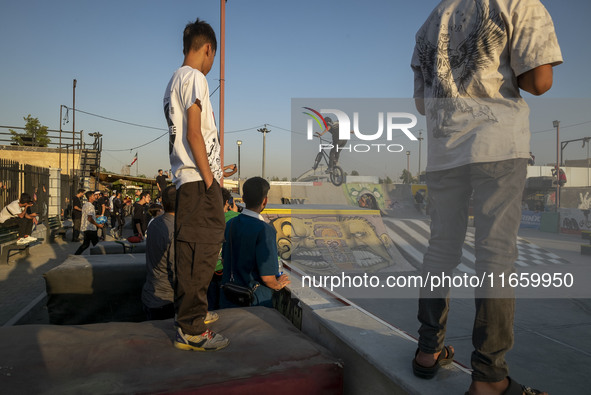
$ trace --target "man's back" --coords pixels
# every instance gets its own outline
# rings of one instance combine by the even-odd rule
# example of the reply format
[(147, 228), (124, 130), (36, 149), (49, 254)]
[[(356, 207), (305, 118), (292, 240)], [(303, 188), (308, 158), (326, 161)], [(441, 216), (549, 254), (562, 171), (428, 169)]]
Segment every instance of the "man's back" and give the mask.
[(174, 216), (168, 212), (152, 220), (148, 228), (146, 242), (146, 257), (147, 279), (142, 292), (142, 302), (147, 306), (151, 308), (156, 308), (168, 303), (172, 303), (174, 299), (174, 294), (172, 285), (174, 269)]
[(417, 33), (415, 50), (411, 64), (415, 74), (415, 98), (424, 98), (425, 112), (429, 134), (428, 159), (427, 171), (443, 170), (471, 163), (497, 161), (518, 158), (529, 158), (529, 109), (521, 97), (516, 77), (543, 64), (560, 64), (562, 59), (550, 16), (538, 0), (516, 0), (508, 1), (486, 0), (448, 0), (440, 3)]

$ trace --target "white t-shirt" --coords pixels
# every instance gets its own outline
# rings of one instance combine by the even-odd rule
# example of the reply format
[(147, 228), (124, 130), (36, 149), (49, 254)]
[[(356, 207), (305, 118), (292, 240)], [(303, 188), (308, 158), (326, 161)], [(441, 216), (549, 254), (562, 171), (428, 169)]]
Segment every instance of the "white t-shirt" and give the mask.
[(15, 200), (9, 204), (4, 207), (0, 212), (0, 223), (4, 223), (6, 221), (11, 218), (17, 217), (20, 214), (25, 210), (25, 207), (23, 207), (19, 206), (19, 200)]
[(174, 185), (178, 188), (185, 183), (199, 181), (203, 179), (196, 164), (187, 140), (187, 119), (186, 110), (199, 100), (201, 107), (201, 127), (209, 163), (214, 178), (219, 181), (222, 176), (219, 137), (209, 96), (209, 90), (207, 80), (201, 72), (188, 66), (183, 66), (174, 73), (166, 89), (163, 102), (165, 115), (169, 126), (169, 152)]
[(471, 163), (490, 162), (518, 158), (529, 158), (530, 147), (529, 108), (521, 97), (516, 77), (543, 64), (559, 65), (563, 61), (550, 15), (539, 0), (443, 0), (433, 11), (416, 35), (416, 44), (411, 63), (415, 76), (414, 98), (424, 98), (428, 133), (428, 158), (427, 171), (446, 170)]

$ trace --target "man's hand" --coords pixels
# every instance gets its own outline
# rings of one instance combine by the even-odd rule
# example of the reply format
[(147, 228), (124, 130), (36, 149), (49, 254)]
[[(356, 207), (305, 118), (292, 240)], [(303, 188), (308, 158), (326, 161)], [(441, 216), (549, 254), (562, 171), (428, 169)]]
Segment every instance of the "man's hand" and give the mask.
[(229, 177), (236, 173), (237, 172), (237, 168), (236, 164), (230, 164), (232, 165), (227, 165), (223, 167), (223, 176), (225, 177)]

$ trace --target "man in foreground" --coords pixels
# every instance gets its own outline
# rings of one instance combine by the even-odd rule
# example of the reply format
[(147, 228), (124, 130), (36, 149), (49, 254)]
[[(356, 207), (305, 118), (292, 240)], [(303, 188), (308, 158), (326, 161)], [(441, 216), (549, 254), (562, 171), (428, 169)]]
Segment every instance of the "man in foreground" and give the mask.
[[(431, 236), (422, 269), (424, 275), (450, 275), (460, 261), (466, 231), (470, 196), (474, 200), (476, 267), (477, 276), (508, 275), (515, 271), (514, 264), (517, 254), (516, 241), (520, 218), (520, 206), (530, 148), (529, 109), (520, 94), (520, 88), (537, 96), (546, 92), (552, 85), (552, 66), (563, 62), (551, 18), (539, 0), (444, 0), (438, 5), (418, 32), (411, 64), (415, 75), (415, 98), (418, 111), (427, 117), (429, 144), (427, 174), (431, 220)], [(475, 291), (476, 315), (473, 328), (472, 381), (468, 394), (535, 394), (540, 392), (520, 385), (509, 377), (505, 354), (513, 347), (514, 291), (508, 288), (502, 289), (482, 287)], [(442, 287), (434, 290), (421, 289), (418, 317), (421, 324), (419, 331), (419, 347), (412, 362), (413, 372), (417, 377), (433, 378), (439, 367), (452, 362), (454, 349), (444, 344), (449, 304), (450, 289)]]

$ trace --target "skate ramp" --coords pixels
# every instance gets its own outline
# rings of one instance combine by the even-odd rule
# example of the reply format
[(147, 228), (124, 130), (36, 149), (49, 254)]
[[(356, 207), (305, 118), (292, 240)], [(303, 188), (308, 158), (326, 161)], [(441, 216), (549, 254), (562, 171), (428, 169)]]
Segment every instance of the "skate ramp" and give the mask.
[(426, 186), (418, 184), (384, 184), (365, 182), (353, 182), (344, 184), (338, 187), (326, 181), (318, 181), (316, 182), (271, 182), (271, 188), (268, 195), (269, 204), (316, 205), (346, 206), (378, 210), (384, 215), (398, 217), (417, 214), (413, 197), (417, 190), (423, 190), (426, 196)]
[(290, 265), (307, 274), (320, 274), (325, 275), (345, 273), (355, 274), (403, 272), (415, 270), (398, 251), (383, 222), (379, 210), (362, 209), (349, 206), (327, 205), (270, 205), (261, 213), (277, 232), (277, 245), (280, 258), (289, 261)]

